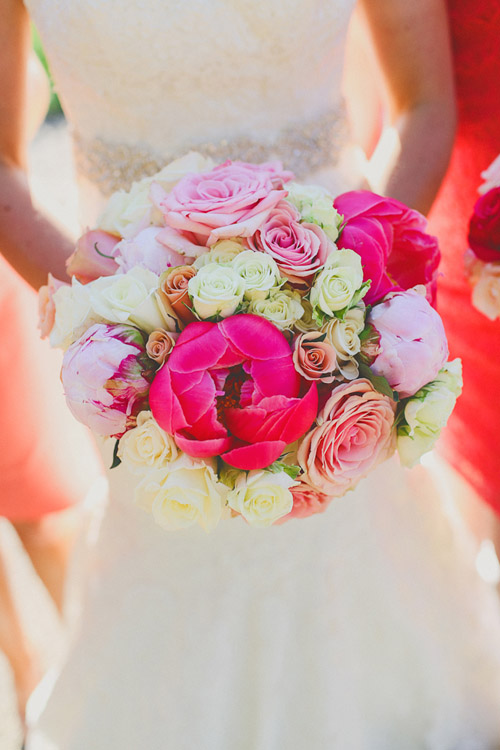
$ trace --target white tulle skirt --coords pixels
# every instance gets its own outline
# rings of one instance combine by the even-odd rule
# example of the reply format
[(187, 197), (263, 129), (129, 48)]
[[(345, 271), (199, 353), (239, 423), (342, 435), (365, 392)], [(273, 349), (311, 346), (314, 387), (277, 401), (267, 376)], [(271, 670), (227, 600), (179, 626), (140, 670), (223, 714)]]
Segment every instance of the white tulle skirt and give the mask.
[(133, 506), (130, 489), (133, 480), (122, 467), (112, 471), (112, 500), (93, 553), (93, 569), (80, 633), (28, 746), (30, 750), (305, 750), (488, 750), (500, 744), (500, 621), (495, 592), (479, 579), (460, 527), (427, 470), (405, 472), (391, 460), (321, 515), (264, 530), (251, 529), (240, 519), (224, 522), (209, 536), (197, 528), (170, 534), (157, 527), (150, 516)]

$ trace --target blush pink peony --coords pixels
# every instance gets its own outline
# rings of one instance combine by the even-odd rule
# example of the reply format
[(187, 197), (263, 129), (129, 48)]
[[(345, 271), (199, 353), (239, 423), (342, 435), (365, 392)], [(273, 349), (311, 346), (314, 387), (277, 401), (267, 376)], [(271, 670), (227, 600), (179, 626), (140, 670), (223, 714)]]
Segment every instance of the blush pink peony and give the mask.
[(167, 239), (163, 228), (149, 227), (142, 230), (132, 238), (122, 240), (117, 247), (120, 255), (117, 261), (122, 271), (126, 273), (136, 266), (141, 266), (159, 275), (169, 268), (193, 262), (194, 257), (186, 257), (170, 247), (162, 241)]
[(144, 374), (148, 367), (143, 334), (133, 326), (95, 324), (77, 341), (69, 347), (64, 356), (61, 377), (68, 406), (76, 418), (98, 434), (118, 438), (135, 425), (137, 415), (146, 404), (149, 383)]
[(73, 276), (82, 284), (88, 283), (100, 277), (113, 275), (118, 269), (117, 257), (118, 253), (118, 244), (121, 238), (117, 236), (101, 230), (89, 230), (78, 239), (74, 253), (68, 259), (66, 265), (68, 275)]
[(320, 227), (314, 224), (300, 223), (300, 212), (292, 205), (284, 200), (279, 202), (249, 242), (252, 249), (266, 253), (273, 257), (283, 275), (296, 285), (307, 287), (315, 274), (325, 263), (328, 256), (335, 248), (334, 244)]
[(279, 161), (256, 165), (235, 161), (228, 161), (207, 172), (186, 175), (168, 194), (157, 184), (153, 184), (151, 191), (152, 200), (163, 214), (167, 225), (177, 230), (194, 234), (204, 240), (206, 245), (210, 246), (220, 239), (251, 236), (262, 224), (279, 201), (287, 195), (282, 185), (293, 177), (292, 173), (284, 171)]
[(375, 390), (368, 380), (360, 379), (336, 387), (318, 415), (318, 425), (305, 436), (298, 450), (298, 461), (304, 472), (302, 480), (318, 491), (330, 496), (341, 496), (380, 463), (391, 455), (395, 446), (394, 414), (397, 406), (393, 400)]
[(375, 328), (379, 336), (379, 354), (370, 366), (374, 374), (384, 376), (392, 387), (403, 397), (414, 395), (421, 387), (433, 380), (446, 361), (448, 354), (448, 347), (442, 320), (423, 295), (414, 290), (394, 293), (385, 301), (373, 307), (367, 319)]
[(155, 419), (166, 432), (174, 437), (181, 450), (194, 457), (221, 456), (226, 463), (237, 468), (249, 470), (267, 467), (280, 456), (287, 444), (292, 443), (307, 431), (316, 417), (318, 400), (316, 383), (306, 385), (294, 368), (290, 346), (286, 338), (272, 323), (258, 316), (245, 314), (230, 317), (219, 323), (197, 322), (189, 324), (180, 335), (168, 360), (155, 376), (150, 393), (150, 406)]

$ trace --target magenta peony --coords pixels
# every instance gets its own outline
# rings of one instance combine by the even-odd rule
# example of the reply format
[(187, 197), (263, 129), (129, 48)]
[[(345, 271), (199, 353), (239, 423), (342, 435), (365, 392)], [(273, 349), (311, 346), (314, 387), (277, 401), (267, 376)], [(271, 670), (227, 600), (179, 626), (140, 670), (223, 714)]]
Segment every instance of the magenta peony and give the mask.
[(349, 383), (343, 384), (334, 389), (318, 416), (318, 426), (305, 436), (298, 450), (298, 461), (305, 474), (301, 479), (319, 492), (332, 496), (341, 496), (393, 452), (395, 443), (394, 416), (397, 404), (391, 399), (375, 390), (371, 383), (364, 378)]
[(89, 230), (78, 239), (75, 250), (66, 263), (68, 275), (73, 276), (82, 284), (88, 283), (100, 277), (113, 275), (119, 268), (115, 257), (118, 253), (118, 245), (120, 237), (101, 230)]
[(181, 334), (167, 362), (157, 373), (151, 387), (150, 404), (153, 415), (162, 428), (174, 437), (181, 450), (194, 457), (220, 456), (231, 466), (247, 470), (264, 468), (279, 458), (287, 444), (292, 443), (307, 431), (316, 417), (318, 400), (316, 383), (306, 384), (295, 370), (290, 346), (284, 335), (269, 321), (255, 315), (236, 315), (228, 318), (219, 323), (197, 322), (189, 324)]
[(494, 187), (479, 198), (474, 207), (474, 211), (469, 226), (469, 245), (479, 259), (487, 263), (500, 261), (500, 187)]
[(313, 276), (325, 263), (328, 256), (335, 248), (334, 244), (317, 224), (300, 223), (300, 212), (292, 205), (284, 200), (277, 204), (260, 228), (249, 242), (252, 249), (267, 253), (275, 260), (282, 274), (288, 278), (295, 285), (307, 287)]
[(384, 376), (392, 387), (403, 397), (414, 395), (422, 386), (433, 380), (447, 359), (448, 351), (446, 336), (441, 318), (424, 297), (414, 290), (394, 293), (385, 301), (373, 307), (367, 320), (374, 326), (379, 336), (379, 353), (371, 365), (371, 369), (375, 374)]
[(436, 277), (440, 256), (436, 238), (426, 233), (427, 220), (421, 214), (396, 200), (382, 197), (368, 191), (352, 191), (340, 195), (334, 202), (334, 206), (344, 217), (345, 225), (337, 243), (339, 248), (353, 249), (361, 256), (364, 270), (364, 281), (371, 279), (372, 283), (364, 299), (367, 304), (373, 304), (392, 291), (407, 289), (419, 284), (425, 284), (429, 301), (434, 303), (436, 290)]
[(210, 246), (220, 239), (252, 236), (279, 201), (287, 195), (282, 184), (292, 178), (292, 173), (284, 171), (278, 161), (258, 165), (228, 161), (205, 173), (190, 173), (180, 180), (170, 193), (166, 193), (159, 184), (152, 184), (151, 197), (164, 216), (166, 224), (173, 228), (205, 238), (206, 245)]
[(95, 324), (65, 352), (61, 374), (66, 400), (71, 411), (76, 418), (98, 434), (118, 438), (135, 425), (136, 416), (146, 404), (149, 383), (145, 375), (146, 361), (144, 335), (133, 326)]

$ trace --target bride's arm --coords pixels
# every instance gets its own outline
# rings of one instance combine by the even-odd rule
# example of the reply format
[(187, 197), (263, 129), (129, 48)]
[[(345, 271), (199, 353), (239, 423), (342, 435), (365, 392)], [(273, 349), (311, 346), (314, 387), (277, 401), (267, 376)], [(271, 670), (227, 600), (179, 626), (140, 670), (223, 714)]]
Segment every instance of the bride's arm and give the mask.
[(360, 9), (370, 33), (381, 71), (385, 80), (389, 101), (389, 115), (395, 138), (387, 140), (386, 168), (378, 177), (377, 190), (398, 199), (425, 213), (429, 210), (446, 170), (453, 143), (456, 120), (452, 62), (446, 6), (444, 0), (359, 0)]
[(0, 253), (36, 288), (45, 283), (49, 269), (57, 278), (66, 279), (65, 259), (72, 252), (73, 246), (69, 238), (33, 206), (26, 175), (27, 63), (31, 44), (29, 18), (21, 0), (0, 0), (0, 79), (2, 83), (2, 94), (0, 98)]

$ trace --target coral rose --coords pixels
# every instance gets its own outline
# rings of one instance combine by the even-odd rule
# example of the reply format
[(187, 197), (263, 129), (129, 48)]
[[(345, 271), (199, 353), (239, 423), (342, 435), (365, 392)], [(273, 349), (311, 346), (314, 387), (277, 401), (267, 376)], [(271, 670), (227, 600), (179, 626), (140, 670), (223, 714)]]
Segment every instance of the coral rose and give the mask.
[(338, 370), (336, 352), (326, 337), (325, 333), (318, 331), (312, 331), (301, 334), (296, 340), (293, 356), (294, 363), (297, 370), (302, 376), (308, 380), (320, 381), (324, 383), (332, 383), (335, 379)]
[(166, 364), (157, 373), (150, 389), (150, 404), (152, 412), (159, 425), (174, 438), (181, 450), (194, 457), (222, 456), (225, 462), (234, 467), (247, 470), (267, 467), (280, 456), (287, 444), (294, 442), (308, 430), (316, 417), (318, 401), (316, 384), (312, 383), (301, 395), (301, 386), (306, 386), (294, 368), (290, 346), (284, 335), (271, 323), (255, 315), (236, 315), (217, 323), (198, 322), (188, 325), (181, 334)]
[(207, 172), (200, 174), (188, 174), (168, 194), (158, 185), (153, 185), (151, 191), (152, 200), (164, 215), (166, 224), (175, 229), (197, 235), (209, 246), (221, 239), (252, 236), (267, 218), (270, 212), (286, 194), (282, 185), (293, 176), (291, 172), (285, 172), (279, 162), (273, 162), (256, 165), (235, 161), (228, 161)]
[(333, 498), (315, 490), (310, 486), (302, 482), (290, 489), (293, 497), (293, 506), (291, 511), (277, 522), (282, 523), (293, 518), (299, 519), (308, 517), (315, 514), (324, 512)]
[(350, 383), (343, 384), (335, 388), (317, 418), (318, 426), (306, 435), (298, 450), (298, 461), (305, 474), (301, 479), (321, 493), (332, 496), (341, 496), (377, 465), (390, 456), (395, 446), (394, 416), (396, 405), (393, 400), (375, 390), (368, 380), (360, 379)]
[(391, 291), (409, 288), (419, 284), (425, 285), (429, 302), (435, 302), (436, 278), (440, 255), (436, 238), (426, 233), (427, 221), (420, 213), (393, 199), (382, 197), (368, 191), (350, 191), (335, 198), (334, 206), (344, 217), (345, 225), (337, 242), (339, 248), (349, 248), (355, 250), (362, 258), (365, 281), (371, 279), (371, 285), (364, 299), (367, 304), (373, 304)]

